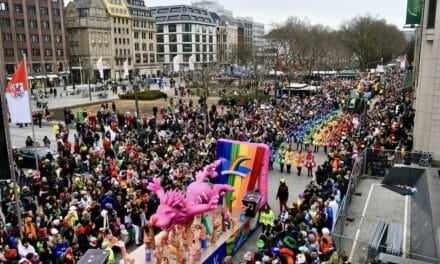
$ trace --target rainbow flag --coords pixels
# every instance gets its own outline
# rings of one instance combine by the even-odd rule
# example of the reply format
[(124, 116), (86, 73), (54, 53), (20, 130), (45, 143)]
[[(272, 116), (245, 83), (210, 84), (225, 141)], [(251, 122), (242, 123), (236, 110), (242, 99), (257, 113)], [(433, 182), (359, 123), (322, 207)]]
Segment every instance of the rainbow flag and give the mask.
[(222, 159), (222, 165), (218, 170), (219, 175), (216, 179), (216, 183), (226, 184), (226, 183), (234, 187), (235, 189), (233, 193), (230, 192), (226, 194), (226, 202), (228, 205), (232, 197), (236, 198), (232, 204), (233, 208), (237, 208), (241, 209), (243, 207), (242, 200), (248, 191), (257, 191), (263, 194), (263, 199), (261, 205), (265, 204), (267, 201), (268, 175), (268, 164), (270, 156), (270, 152), (269, 147), (265, 144), (259, 144), (229, 140), (225, 139), (220, 139), (217, 143), (217, 159)]

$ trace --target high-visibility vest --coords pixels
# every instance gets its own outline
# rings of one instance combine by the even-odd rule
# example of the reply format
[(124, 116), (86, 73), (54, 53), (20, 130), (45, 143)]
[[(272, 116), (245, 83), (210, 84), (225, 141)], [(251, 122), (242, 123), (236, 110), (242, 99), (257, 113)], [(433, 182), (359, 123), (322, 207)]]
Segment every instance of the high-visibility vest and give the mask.
[(261, 224), (266, 225), (273, 226), (274, 224), (274, 214), (272, 210), (268, 210), (270, 211), (266, 213), (264, 210), (260, 212), (260, 216), (259, 221)]

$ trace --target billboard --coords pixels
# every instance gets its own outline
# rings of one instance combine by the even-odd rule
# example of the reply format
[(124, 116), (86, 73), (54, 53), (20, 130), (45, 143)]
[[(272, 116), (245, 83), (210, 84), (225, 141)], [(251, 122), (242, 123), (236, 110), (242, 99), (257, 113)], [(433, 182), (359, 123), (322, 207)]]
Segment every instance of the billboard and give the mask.
[(410, 24), (412, 25), (421, 23), (421, 18), (423, 6), (423, 1), (421, 0), (408, 0), (407, 4), (406, 23), (406, 24)]

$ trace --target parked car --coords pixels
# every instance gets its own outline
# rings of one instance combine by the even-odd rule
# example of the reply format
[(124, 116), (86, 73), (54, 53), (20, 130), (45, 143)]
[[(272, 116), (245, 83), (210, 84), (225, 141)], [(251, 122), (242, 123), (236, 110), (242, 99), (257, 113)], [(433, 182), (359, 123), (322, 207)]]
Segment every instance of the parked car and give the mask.
[(57, 156), (57, 154), (52, 150), (48, 148), (39, 146), (41, 147), (23, 147), (19, 149), (18, 157), (18, 161), (17, 163), (19, 167), (23, 168), (27, 168), (36, 169), (35, 156), (35, 151), (37, 151), (37, 154), (39, 166), (41, 166), (43, 160), (46, 159), (48, 152), (52, 155), (53, 159), (56, 160)]

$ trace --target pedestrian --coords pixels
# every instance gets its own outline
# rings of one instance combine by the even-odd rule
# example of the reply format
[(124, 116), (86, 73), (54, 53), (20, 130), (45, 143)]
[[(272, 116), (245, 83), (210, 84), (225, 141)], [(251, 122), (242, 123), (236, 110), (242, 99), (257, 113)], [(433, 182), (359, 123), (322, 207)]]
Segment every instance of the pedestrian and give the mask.
[(43, 115), (41, 111), (38, 111), (36, 115), (37, 119), (37, 123), (40, 129), (42, 126), (42, 121)]
[(315, 157), (311, 150), (309, 148), (308, 152), (305, 157), (305, 166), (307, 169), (308, 173), (308, 177), (313, 177), (313, 168), (316, 166)]
[(304, 156), (301, 149), (300, 148), (295, 158), (295, 162), (297, 169), (297, 176), (301, 176), (302, 167), (304, 162)]
[(286, 207), (289, 195), (288, 187), (284, 178), (280, 179), (280, 184), (275, 198), (279, 200), (279, 205), (280, 213), (283, 212)]
[(293, 165), (294, 163), (294, 152), (293, 152), (291, 147), (289, 144), (287, 151), (285, 153), (285, 162), (286, 166), (287, 174), (290, 174), (291, 170), (292, 163)]
[(283, 146), (280, 146), (277, 151), (277, 158), (276, 160), (280, 167), (280, 172), (282, 173), (284, 169), (285, 157), (285, 150)]
[(270, 233), (271, 228), (274, 224), (274, 214), (272, 210), (268, 204), (267, 204), (261, 209), (260, 213), (259, 222), (262, 226), (262, 233)]
[(45, 147), (50, 149), (50, 145), (51, 143), (48, 137), (46, 136), (44, 136), (43, 141)]

